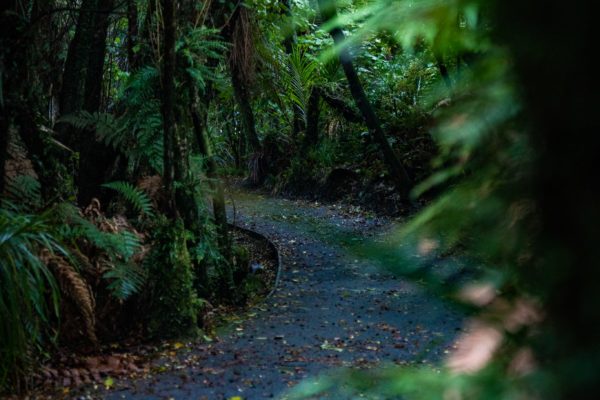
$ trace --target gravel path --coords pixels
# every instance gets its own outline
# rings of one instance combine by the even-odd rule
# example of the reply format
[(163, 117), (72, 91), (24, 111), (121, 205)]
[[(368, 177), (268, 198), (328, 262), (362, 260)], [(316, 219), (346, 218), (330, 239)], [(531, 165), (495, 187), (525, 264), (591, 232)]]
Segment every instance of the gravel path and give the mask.
[(223, 332), (217, 342), (187, 345), (176, 354), (178, 362), (168, 365), (168, 371), (146, 379), (120, 383), (109, 393), (104, 393), (107, 398), (180, 399), (228, 399), (239, 395), (243, 399), (280, 398), (288, 388), (304, 378), (334, 367), (349, 366), (370, 366), (380, 363), (435, 363), (451, 345), (462, 323), (461, 315), (425, 293), (417, 286), (392, 276), (378, 268), (377, 263), (355, 252), (355, 244), (384, 237), (389, 223), (385, 220), (364, 217), (359, 213), (349, 213), (347, 208), (249, 195), (243, 195), (236, 202), (236, 224), (264, 234), (277, 245), (281, 254), (282, 268), (279, 286), (273, 295)]

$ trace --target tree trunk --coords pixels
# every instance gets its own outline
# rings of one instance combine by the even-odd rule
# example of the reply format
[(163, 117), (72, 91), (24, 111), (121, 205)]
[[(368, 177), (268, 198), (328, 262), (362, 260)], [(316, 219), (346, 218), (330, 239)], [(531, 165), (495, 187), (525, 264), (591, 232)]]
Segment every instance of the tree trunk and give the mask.
[[(535, 174), (532, 187), (540, 217), (539, 236), (531, 262), (522, 269), (529, 286), (544, 302), (544, 323), (534, 348), (545, 372), (556, 390), (552, 394), (555, 399), (594, 399), (600, 388), (599, 370), (600, 302), (598, 261), (600, 257), (600, 196), (597, 171), (600, 146), (597, 135), (600, 130), (600, 121), (597, 117), (597, 89), (600, 85), (595, 62), (589, 57), (597, 51), (595, 36), (597, 29), (597, 14), (594, 2), (580, 2), (577, 7), (546, 7), (543, 20), (536, 20), (544, 3), (511, 0), (506, 2), (497, 1), (499, 30), (512, 51), (517, 74), (521, 83), (518, 87), (524, 98), (524, 115), (532, 122), (528, 126), (535, 151)], [(560, 31), (555, 30), (560, 22)]]
[[(285, 35), (283, 40), (283, 44), (285, 51), (288, 56), (292, 54), (294, 46), (297, 40), (292, 18), (292, 5), (290, 0), (281, 0), (281, 13), (288, 18), (289, 26), (284, 27), (285, 31)], [(293, 138), (298, 138), (301, 132), (304, 128), (304, 120), (299, 109), (294, 105), (292, 105), (293, 118), (292, 135)]]
[(138, 67), (138, 58), (135, 49), (134, 49), (138, 41), (138, 21), (137, 0), (127, 0), (127, 16), (128, 26), (127, 47), (128, 55), (129, 71), (135, 71)]
[[(7, 157), (8, 140), (9, 126), (9, 116), (7, 112), (6, 108), (4, 104), (4, 99), (0, 99), (0, 196), (3, 194), (5, 186), (5, 169)], [(2, 65), (0, 65), (0, 79), (3, 79), (2, 72)]]
[[(0, 37), (0, 80), (2, 87), (0, 102), (1, 111), (0, 120), (0, 159), (5, 162), (9, 129), (14, 126), (24, 143), (36, 173), (39, 178), (43, 199), (48, 200), (70, 197), (72, 188), (63, 163), (64, 159), (59, 159), (58, 155), (64, 151), (46, 140), (45, 134), (39, 130), (36, 121), (37, 113), (43, 110), (41, 97), (36, 80), (37, 73), (34, 62), (38, 60), (37, 46), (42, 23), (34, 29), (28, 23), (40, 13), (40, 6), (37, 2), (31, 5), (31, 19), (24, 18), (16, 10), (23, 11), (20, 1), (5, 1), (0, 4), (0, 25), (3, 29), (3, 33)], [(2, 163), (2, 180), (6, 164)]]
[[(359, 110), (371, 134), (375, 139), (379, 145), (390, 173), (398, 189), (404, 198), (408, 198), (409, 192), (412, 186), (411, 180), (406, 170), (389, 144), (377, 118), (365, 93), (353, 65), (353, 59), (347, 44), (344, 44), (345, 38), (342, 30), (338, 27), (334, 27), (329, 32), (333, 39), (336, 45), (341, 46), (339, 54), (339, 59), (349, 84), (350, 91)], [(337, 17), (337, 13), (334, 0), (318, 0), (320, 10), (324, 23)]]
[[(97, 6), (97, 0), (83, 0), (79, 14), (75, 34), (69, 46), (63, 74), (62, 88), (59, 100), (60, 113), (62, 116), (81, 110), (84, 100), (84, 93), (86, 74), (94, 31), (94, 11)], [(71, 137), (63, 138), (67, 144), (72, 146), (75, 138)]]
[(221, 252), (226, 260), (230, 260), (231, 256), (231, 244), (227, 222), (226, 212), (223, 187), (217, 174), (217, 165), (213, 156), (206, 128), (207, 124), (207, 114), (205, 110), (202, 114), (198, 111), (198, 106), (197, 101), (192, 104), (190, 110), (192, 118), (195, 136), (201, 153), (206, 158), (206, 173), (209, 180), (210, 187), (213, 192), (213, 211), (218, 233), (218, 242)]
[(311, 93), (309, 97), (307, 108), (307, 126), (304, 145), (305, 150), (315, 146), (319, 140), (319, 127), (320, 105), (321, 92), (319, 88), (315, 86), (312, 89)]
[(232, 84), (234, 91), (234, 95), (239, 107), (242, 120), (242, 123), (247, 141), (250, 146), (251, 151), (256, 152), (260, 151), (260, 142), (256, 132), (254, 116), (250, 102), (250, 98), (246, 84), (243, 81), (240, 76), (240, 72), (236, 66), (231, 66), (231, 74)]
[(162, 96), (163, 138), (164, 145), (163, 162), (163, 181), (167, 199), (167, 203), (165, 213), (170, 217), (177, 217), (178, 215), (176, 204), (174, 186), (175, 175), (174, 166), (174, 152), (176, 129), (176, 125), (174, 112), (175, 102), (175, 81), (174, 83), (176, 57), (175, 50), (176, 20), (175, 22), (175, 2), (170, 0), (161, 0), (161, 4), (164, 24), (163, 41), (163, 56), (161, 76)]
[[(199, 148), (206, 161), (206, 173), (209, 185), (213, 193), (212, 198), (214, 219), (217, 230), (217, 238), (218, 244), (221, 254), (226, 261), (222, 268), (221, 272), (224, 280), (224, 289), (227, 291), (221, 294), (226, 298), (232, 298), (237, 303), (237, 298), (231, 263), (232, 256), (231, 247), (231, 240), (227, 220), (223, 186), (217, 174), (217, 165), (213, 156), (207, 129), (208, 123), (208, 111), (210, 103), (214, 95), (212, 84), (208, 82), (201, 102), (190, 77), (189, 87), (190, 89), (190, 97), (192, 101), (190, 108), (195, 137)], [(206, 63), (210, 66), (216, 66), (219, 62), (212, 58)]]
[[(78, 133), (77, 147), (80, 153), (80, 159), (76, 179), (78, 190), (78, 203), (83, 206), (89, 204), (92, 198), (99, 195), (100, 185), (106, 181), (109, 167), (113, 165), (116, 157), (115, 151), (96, 140), (94, 129), (86, 129)], [(108, 29), (110, 13), (114, 4), (114, 0), (99, 0), (97, 11), (94, 16), (94, 23), (93, 34), (86, 73), (83, 109), (92, 113), (100, 111), (101, 102)]]
[(434, 56), (436, 60), (437, 66), (441, 76), (445, 84), (448, 89), (452, 89), (452, 82), (449, 75), (448, 69), (444, 61), (444, 58), (440, 52), (434, 50)]
[(340, 114), (349, 122), (355, 122), (353, 123), (363, 122), (362, 116), (355, 111), (351, 106), (342, 100), (333, 96), (326, 91), (321, 91), (321, 96), (326, 103), (335, 111)]

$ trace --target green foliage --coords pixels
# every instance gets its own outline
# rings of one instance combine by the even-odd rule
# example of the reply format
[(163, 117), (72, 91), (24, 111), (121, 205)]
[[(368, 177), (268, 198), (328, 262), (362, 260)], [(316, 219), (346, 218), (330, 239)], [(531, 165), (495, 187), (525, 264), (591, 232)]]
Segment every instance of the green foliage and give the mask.
[[(539, 394), (528, 380), (517, 377), (512, 377), (505, 380), (498, 380), (498, 376), (502, 373), (501, 369), (494, 366), (487, 368), (477, 375), (457, 375), (445, 370), (437, 370), (425, 367), (406, 367), (390, 366), (374, 369), (370, 371), (340, 370), (326, 374), (318, 378), (304, 381), (292, 390), (286, 397), (290, 399), (314, 399), (332, 395), (338, 398), (360, 398), (377, 400), (392, 399), (409, 399), (420, 400), (445, 399), (451, 396), (461, 399), (487, 399), (492, 400), (526, 398), (536, 398)], [(542, 383), (544, 377), (537, 377)]]
[(110, 269), (102, 276), (109, 281), (108, 287), (114, 296), (120, 299), (125, 299), (141, 290), (146, 279), (146, 271), (135, 264), (133, 258), (141, 249), (140, 239), (134, 233), (124, 229), (114, 233), (101, 230), (93, 223), (81, 216), (77, 208), (68, 204), (58, 205), (56, 212), (58, 219), (55, 223), (59, 226), (59, 232), (62, 242), (74, 248), (79, 248), (82, 240), (89, 243), (105, 253), (109, 260)]
[(201, 91), (205, 90), (209, 81), (216, 81), (221, 78), (212, 65), (211, 67), (207, 62), (210, 59), (217, 61), (222, 60), (225, 53), (228, 49), (227, 44), (222, 40), (218, 29), (210, 29), (203, 26), (189, 29), (186, 33), (182, 35), (176, 45), (176, 50), (177, 54), (184, 62), (186, 74), (190, 76)]
[(102, 142), (120, 152), (130, 160), (130, 168), (134, 169), (141, 164), (149, 165), (157, 172), (161, 172), (163, 151), (162, 142), (162, 119), (160, 113), (160, 106), (158, 100), (148, 97), (148, 90), (149, 80), (157, 77), (155, 69), (146, 68), (133, 75), (125, 89), (126, 93), (124, 103), (128, 110), (123, 116), (119, 117), (109, 113), (81, 111), (75, 114), (62, 117), (61, 121), (68, 123), (79, 129), (93, 129)]
[(49, 212), (39, 215), (26, 215), (0, 207), (0, 375), (0, 392), (8, 388), (15, 390), (21, 388), (22, 380), (29, 372), (35, 358), (52, 336), (48, 329), (50, 319), (58, 316), (59, 291), (53, 276), (39, 256), (43, 249), (53, 252), (65, 254), (63, 248), (58, 244), (49, 222)]
[(201, 304), (194, 289), (194, 276), (189, 252), (186, 244), (190, 236), (184, 229), (180, 220), (175, 222), (160, 218), (152, 236), (152, 248), (144, 263), (149, 272), (149, 286), (150, 302), (148, 310), (148, 327), (151, 335), (158, 336), (174, 337), (184, 335), (193, 335), (197, 333), (197, 317)]
[(126, 200), (131, 204), (135, 211), (145, 216), (151, 217), (154, 213), (152, 203), (150, 199), (146, 193), (127, 182), (118, 181), (104, 184), (101, 186), (117, 191)]
[(3, 206), (10, 208), (16, 208), (23, 211), (29, 211), (38, 209), (41, 206), (42, 200), (39, 181), (33, 177), (28, 175), (19, 175), (12, 179), (8, 180), (6, 190), (6, 201), (3, 201)]
[[(396, 274), (425, 281), (433, 294), (453, 299), (455, 286), (439, 284), (443, 266), (452, 262), (436, 260), (434, 270), (423, 268), (430, 256), (438, 258), (459, 248), (463, 249), (462, 263), (499, 297), (497, 304), (506, 304), (504, 312), (467, 303), (476, 311), (475, 318), (499, 331), (502, 337), (500, 348), (484, 366), (469, 374), (443, 367), (438, 368), (397, 367), (370, 371), (339, 371), (320, 380), (300, 384), (291, 397), (306, 398), (325, 394), (342, 397), (429, 399), (446, 397), (472, 399), (546, 398), (549, 393), (540, 394), (545, 374), (544, 368), (532, 368), (534, 372), (513, 373), (510, 366), (523, 351), (528, 351), (535, 329), (527, 325), (517, 336), (499, 322), (510, 310), (515, 299), (536, 298), (526, 282), (522, 267), (531, 255), (531, 244), (536, 236), (535, 206), (529, 191), (533, 157), (520, 116), (520, 105), (507, 51), (491, 41), (486, 24), (481, 19), (485, 11), (478, 1), (400, 1), (369, 3), (357, 13), (343, 13), (333, 24), (353, 24), (357, 27), (347, 45), (356, 44), (373, 37), (373, 32), (390, 32), (405, 51), (414, 51), (400, 58), (403, 62), (411, 58), (418, 63), (428, 62), (426, 52), (418, 57), (419, 47), (425, 45), (434, 53), (458, 57), (462, 71), (453, 75), (453, 90), (433, 85), (432, 69), (421, 64), (396, 69), (386, 80), (399, 89), (399, 96), (387, 97), (395, 100), (390, 110), (400, 105), (410, 111), (398, 117), (404, 126), (424, 107), (431, 110), (435, 125), (431, 131), (440, 152), (433, 162), (435, 173), (419, 184), (412, 193), (416, 197), (432, 189), (442, 190), (441, 194), (398, 231), (397, 239), (385, 252), (379, 248), (376, 258), (385, 262), (385, 254), (400, 254), (401, 261), (394, 262)], [(411, 101), (415, 90), (400, 83), (413, 81), (420, 75), (428, 85), (425, 100)], [(466, 54), (478, 54), (467, 65), (460, 58)], [(383, 60), (375, 56), (373, 69), (383, 67)], [(381, 71), (375, 72), (364, 69), (361, 73), (381, 77)], [(474, 265), (485, 265), (485, 269), (475, 269)], [(383, 88), (375, 86), (375, 92), (381, 93)], [(383, 101), (378, 107), (391, 107)], [(432, 252), (426, 257), (423, 252)]]
[(93, 113), (83, 110), (78, 113), (64, 116), (61, 118), (61, 122), (65, 122), (70, 124), (76, 128), (81, 130), (91, 128), (95, 129), (98, 135), (103, 139), (106, 144), (116, 148), (122, 145), (121, 138), (122, 132), (124, 128), (118, 118), (108, 113), (93, 112)]
[(312, 60), (305, 54), (295, 48), (288, 58), (287, 66), (282, 66), (284, 82), (284, 92), (289, 98), (292, 104), (300, 110), (303, 117), (306, 122), (306, 113), (308, 101), (312, 87), (316, 83), (319, 64), (316, 60)]

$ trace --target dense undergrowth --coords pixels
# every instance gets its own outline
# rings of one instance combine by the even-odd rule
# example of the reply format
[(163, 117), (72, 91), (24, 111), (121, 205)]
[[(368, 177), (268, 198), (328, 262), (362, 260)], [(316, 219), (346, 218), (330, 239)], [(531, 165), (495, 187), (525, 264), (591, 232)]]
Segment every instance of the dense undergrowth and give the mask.
[[(274, 2), (261, 0), (229, 2), (79, 0), (75, 2), (11, 0), (0, 6), (0, 87), (0, 392), (27, 390), (30, 374), (61, 345), (93, 353), (106, 342), (134, 335), (157, 338), (198, 334), (213, 303), (240, 305), (252, 296), (253, 278), (247, 276), (250, 255), (231, 241), (225, 209), (223, 175), (242, 175), (250, 185), (279, 193), (348, 201), (391, 214), (403, 214), (424, 199), (427, 203), (398, 234), (398, 243), (411, 244), (401, 275), (431, 282), (435, 293), (469, 308), (474, 316), (470, 333), (441, 370), (392, 368), (369, 373), (339, 372), (315, 384), (301, 385), (293, 394), (302, 397), (342, 387), (354, 396), (427, 398), (584, 398), (597, 383), (597, 279), (597, 198), (593, 187), (597, 148), (586, 134), (597, 130), (589, 89), (597, 74), (589, 70), (591, 11), (584, 7), (551, 7), (533, 2), (487, 2), (475, 0)], [(440, 287), (429, 272), (436, 259), (458, 250), (481, 275), (467, 287)], [(538, 20), (541, 8), (553, 14), (547, 24)], [(566, 27), (557, 36), (555, 26)]]

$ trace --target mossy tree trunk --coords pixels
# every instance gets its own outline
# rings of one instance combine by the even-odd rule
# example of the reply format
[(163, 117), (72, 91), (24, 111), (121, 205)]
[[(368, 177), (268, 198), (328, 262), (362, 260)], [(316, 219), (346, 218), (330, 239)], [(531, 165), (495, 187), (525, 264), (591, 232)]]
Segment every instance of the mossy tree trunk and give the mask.
[(176, 27), (175, 12), (175, 2), (170, 0), (161, 0), (161, 6), (164, 24), (163, 39), (163, 58), (161, 68), (161, 84), (162, 88), (161, 107), (163, 122), (163, 144), (164, 148), (163, 157), (163, 180), (167, 201), (165, 212), (169, 217), (178, 217), (178, 212), (175, 197), (175, 189), (174, 185), (175, 179), (174, 157), (175, 137), (177, 132), (176, 128), (175, 113), (175, 65), (176, 61), (175, 46)]

